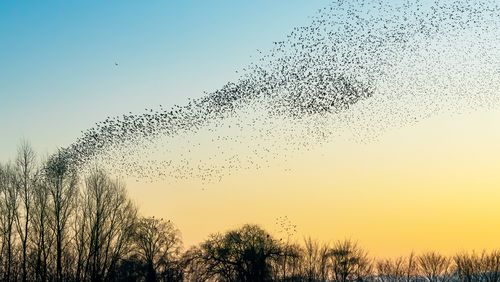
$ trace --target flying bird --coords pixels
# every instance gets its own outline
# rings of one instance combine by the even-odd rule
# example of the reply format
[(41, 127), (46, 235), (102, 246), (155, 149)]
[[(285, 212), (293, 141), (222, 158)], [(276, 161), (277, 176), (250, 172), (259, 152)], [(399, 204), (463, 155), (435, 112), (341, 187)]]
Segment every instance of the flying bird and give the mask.
[[(437, 113), (444, 104), (453, 110), (459, 106), (457, 97), (472, 104), (490, 103), (496, 95), (485, 97), (467, 91), (469, 86), (459, 78), (470, 77), (468, 72), (491, 70), (492, 76), (478, 76), (477, 80), (482, 86), (480, 93), (498, 93), (498, 64), (500, 60), (498, 44), (500, 25), (499, 6), (487, 1), (455, 1), (451, 4), (437, 3), (426, 9), (421, 0), (400, 6), (374, 1), (378, 5), (368, 5), (362, 10), (356, 9), (357, 1), (335, 1), (327, 8), (321, 9), (308, 25), (294, 28), (283, 40), (274, 41), (272, 49), (265, 51), (258, 49), (258, 58), (238, 73), (240, 78), (186, 103), (169, 107), (149, 108), (141, 113), (110, 117), (83, 132), (82, 136), (66, 149), (76, 166), (87, 166), (93, 162), (98, 162), (116, 173), (151, 181), (159, 179), (218, 181), (225, 176), (242, 169), (258, 169), (328, 141), (338, 128), (330, 123), (333, 119), (357, 136), (361, 134), (354, 125), (361, 123), (367, 134), (376, 134), (389, 126), (414, 122)], [(446, 68), (442, 63), (448, 60), (455, 64), (459, 61), (465, 61), (467, 68)], [(474, 40), (453, 44), (462, 34), (474, 34)], [(197, 135), (208, 135), (205, 141), (195, 140)], [(388, 120), (379, 127), (373, 126), (384, 119)], [(415, 107), (417, 99), (423, 99), (419, 108)], [(176, 139), (178, 147), (169, 142)], [(435, 91), (448, 88), (454, 91)], [(480, 56), (473, 50), (482, 50)], [(442, 93), (460, 93), (455, 96)]]

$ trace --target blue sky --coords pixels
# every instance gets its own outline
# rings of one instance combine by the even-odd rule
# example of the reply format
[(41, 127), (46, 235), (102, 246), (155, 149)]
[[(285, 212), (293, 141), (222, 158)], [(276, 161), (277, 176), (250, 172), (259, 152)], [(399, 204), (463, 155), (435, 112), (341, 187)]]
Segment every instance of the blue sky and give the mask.
[(307, 24), (310, 16), (329, 2), (323, 1), (258, 0), (254, 1), (194, 1), (0, 1), (0, 159), (12, 158), (14, 149), (21, 138), (28, 138), (41, 153), (49, 153), (59, 146), (66, 146), (79, 136), (80, 132), (108, 116), (140, 111), (145, 108), (182, 103), (189, 97), (199, 97), (206, 91), (213, 91), (228, 81), (237, 79), (236, 71), (252, 61), (251, 56), (257, 54), (256, 49), (265, 50), (272, 47), (272, 42), (282, 39), (296, 26)]

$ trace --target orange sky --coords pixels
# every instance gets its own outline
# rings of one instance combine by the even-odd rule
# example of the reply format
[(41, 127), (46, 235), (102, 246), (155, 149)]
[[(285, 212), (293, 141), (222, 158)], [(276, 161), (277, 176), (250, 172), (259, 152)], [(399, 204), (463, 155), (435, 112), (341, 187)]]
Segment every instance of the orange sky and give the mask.
[(237, 172), (218, 183), (204, 185), (204, 190), (196, 183), (179, 182), (174, 184), (162, 183), (147, 184), (132, 182), (128, 185), (130, 193), (144, 214), (160, 216), (174, 220), (182, 232), (186, 246), (199, 242), (209, 234), (248, 223), (260, 224), (273, 233), (278, 230), (274, 222), (277, 217), (286, 216), (299, 227), (294, 239), (301, 241), (305, 235), (327, 242), (348, 237), (357, 240), (373, 255), (381, 257), (407, 254), (411, 251), (437, 250), (449, 254), (457, 251), (500, 247), (500, 161), (500, 109), (457, 115), (441, 115), (401, 128), (392, 128), (371, 142), (357, 142), (338, 137), (310, 152), (302, 152), (287, 162), (290, 172), (279, 166)]

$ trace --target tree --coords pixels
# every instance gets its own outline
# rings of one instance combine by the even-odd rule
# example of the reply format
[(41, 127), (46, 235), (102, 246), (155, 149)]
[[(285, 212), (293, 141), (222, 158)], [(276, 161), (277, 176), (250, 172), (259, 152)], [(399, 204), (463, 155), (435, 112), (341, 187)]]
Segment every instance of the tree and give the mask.
[(136, 220), (137, 209), (128, 198), (124, 185), (120, 181), (111, 179), (103, 170), (95, 169), (85, 178), (85, 185), (83, 193), (79, 201), (80, 211), (83, 216), (76, 216), (76, 248), (78, 252), (77, 257), (77, 279), (99, 281), (110, 280), (114, 276), (119, 261), (129, 254), (132, 242), (133, 230)]
[(393, 259), (389, 259), (378, 261), (376, 265), (377, 274), (377, 278), (382, 282), (407, 282), (418, 281), (417, 277), (418, 273), (417, 264), (413, 251), (408, 257), (400, 257)]
[(421, 274), (430, 282), (446, 282), (450, 280), (452, 275), (452, 272), (450, 260), (442, 255), (435, 252), (429, 252), (421, 255), (417, 258)]
[(152, 217), (139, 219), (135, 227), (134, 236), (134, 241), (136, 252), (139, 258), (146, 262), (146, 281), (158, 281), (158, 274), (164, 277), (169, 276), (170, 281), (177, 277), (177, 270), (175, 264), (180, 254), (182, 243), (179, 230), (173, 224), (170, 220), (166, 221)]
[(33, 197), (38, 175), (38, 170), (36, 166), (36, 157), (34, 152), (30, 145), (27, 141), (23, 141), (18, 148), (18, 153), (16, 161), (16, 187), (20, 196), (21, 205), (16, 215), (16, 226), (21, 242), (21, 252), (22, 256), (21, 261), (21, 277), (22, 281), (27, 281), (27, 248), (29, 232), (30, 218), (32, 212), (31, 207), (33, 203)]
[(209, 271), (203, 260), (203, 253), (200, 247), (196, 246), (193, 246), (183, 253), (181, 259), (181, 264), (183, 268), (183, 275), (184, 281), (195, 282), (209, 281), (212, 276), (216, 276), (213, 271)]
[(476, 254), (469, 254), (464, 252), (456, 255), (453, 258), (455, 265), (456, 269), (456, 273), (460, 281), (469, 282), (478, 281), (480, 280), (479, 265), (479, 259)]
[(317, 241), (310, 238), (304, 239), (303, 262), (303, 275), (306, 281), (310, 282), (315, 281), (326, 281), (328, 274), (328, 269), (329, 249), (328, 245), (322, 245)]
[(495, 250), (488, 254), (486, 251), (483, 251), (479, 260), (480, 266), (479, 264), (479, 269), (480, 275), (482, 280), (488, 282), (496, 282), (500, 281), (500, 251)]
[(363, 279), (371, 273), (371, 263), (366, 252), (359, 247), (356, 243), (350, 240), (345, 240), (343, 241), (338, 241), (330, 251), (330, 256), (332, 263), (332, 274), (335, 282), (359, 281)]
[(277, 260), (283, 253), (280, 244), (269, 234), (257, 225), (244, 225), (242, 228), (229, 231), (223, 234), (213, 234), (195, 250), (189, 251), (192, 255), (191, 262), (197, 265), (202, 265), (204, 269), (204, 277), (221, 281), (271, 281), (272, 273), (272, 262)]
[[(64, 281), (63, 268), (63, 256), (69, 242), (67, 234), (69, 230), (68, 225), (75, 206), (75, 198), (77, 194), (78, 177), (75, 168), (71, 165), (69, 157), (64, 150), (59, 150), (56, 154), (52, 155), (48, 160), (45, 167), (45, 175), (48, 189), (50, 196), (50, 226), (55, 238), (55, 249), (56, 272), (55, 281)], [(65, 269), (69, 269), (68, 265)]]
[(15, 222), (19, 204), (19, 198), (18, 191), (16, 188), (16, 176), (13, 167), (10, 165), (0, 166), (0, 214), (1, 248), (0, 259), (2, 263), (3, 273), (3, 280), (6, 281), (16, 280), (17, 279), (14, 274), (13, 269), (15, 263), (14, 259), (15, 241)]
[(50, 228), (53, 218), (52, 219), (53, 214), (51, 208), (49, 182), (45, 177), (41, 177), (36, 183), (33, 195), (33, 204), (31, 208), (31, 240), (33, 243), (34, 275), (36, 281), (47, 281), (51, 268), (50, 256), (52, 247), (55, 239), (53, 229)]
[(303, 263), (304, 265), (303, 249), (298, 243), (283, 242), (280, 240), (281, 255), (275, 259), (271, 261), (273, 267), (272, 269), (274, 273), (273, 276), (274, 281), (295, 281), (299, 279), (303, 276)]

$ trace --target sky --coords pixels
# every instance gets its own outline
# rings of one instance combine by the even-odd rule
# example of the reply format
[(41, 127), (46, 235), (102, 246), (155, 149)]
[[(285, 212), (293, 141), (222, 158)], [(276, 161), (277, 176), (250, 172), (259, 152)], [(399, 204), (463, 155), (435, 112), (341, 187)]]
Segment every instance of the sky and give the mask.
[[(350, 237), (375, 256), (394, 256), (433, 249), (447, 253), (470, 249), (496, 248), (500, 246), (499, 208), (500, 194), (500, 126), (500, 109), (496, 107), (452, 115), (435, 116), (415, 124), (391, 129), (369, 142), (356, 142), (340, 138), (289, 159), (287, 171), (280, 166), (238, 172), (216, 183), (202, 185), (196, 182), (154, 183), (127, 182), (129, 193), (143, 214), (172, 219), (181, 230), (186, 246), (199, 242), (209, 234), (248, 223), (258, 223), (280, 236), (274, 222), (277, 217), (287, 216), (299, 228), (294, 240), (309, 236), (328, 242)], [(190, 98), (202, 97), (204, 91), (212, 91), (237, 78), (235, 71), (250, 63), (259, 50), (271, 49), (273, 42), (284, 38), (294, 27), (308, 24), (311, 15), (329, 1), (256, 0), (252, 1), (151, 1), (147, 3), (134, 1), (0, 1), (0, 162), (14, 158), (15, 149), (21, 138), (29, 139), (41, 156), (72, 143), (86, 129), (107, 117), (164, 105), (182, 104)]]
[(6, 159), (22, 135), (31, 140), (43, 151), (51, 152), (57, 147), (69, 144), (84, 130), (105, 117), (143, 110), (148, 107), (181, 103), (188, 99), (203, 95), (203, 91), (212, 91), (237, 77), (235, 71), (251, 63), (251, 56), (257, 54), (257, 49), (269, 49), (276, 38), (283, 38), (296, 26), (308, 23), (308, 17), (324, 5), (327, 1), (255, 1), (238, 3), (234, 1), (151, 1), (147, 5), (133, 1), (51, 1), (43, 3), (35, 1), (27, 1), (22, 3), (0, 2), (0, 65), (1, 129), (8, 129), (8, 135), (15, 138), (1, 138), (0, 158)]

